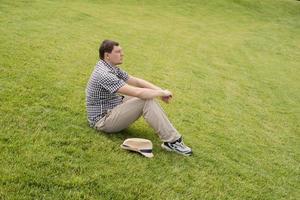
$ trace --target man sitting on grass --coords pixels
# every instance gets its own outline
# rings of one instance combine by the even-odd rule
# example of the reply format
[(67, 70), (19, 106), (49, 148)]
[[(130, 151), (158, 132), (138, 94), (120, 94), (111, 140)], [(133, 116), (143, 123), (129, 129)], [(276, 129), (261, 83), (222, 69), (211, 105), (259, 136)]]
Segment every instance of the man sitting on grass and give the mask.
[(163, 142), (161, 147), (169, 151), (173, 151), (188, 156), (192, 154), (192, 150), (184, 144), (181, 136), (168, 119), (165, 113), (158, 103), (154, 99), (159, 96), (165, 103), (169, 103), (172, 97), (172, 93), (142, 79), (129, 75), (124, 71), (120, 69), (117, 65), (122, 64), (123, 54), (122, 49), (117, 42), (109, 40), (104, 40), (99, 49), (99, 54), (100, 60), (96, 65), (87, 85), (86, 92), (86, 103), (88, 119), (90, 126), (95, 128), (98, 130), (109, 133), (118, 132), (126, 128), (135, 121), (142, 115), (146, 121), (155, 131)]

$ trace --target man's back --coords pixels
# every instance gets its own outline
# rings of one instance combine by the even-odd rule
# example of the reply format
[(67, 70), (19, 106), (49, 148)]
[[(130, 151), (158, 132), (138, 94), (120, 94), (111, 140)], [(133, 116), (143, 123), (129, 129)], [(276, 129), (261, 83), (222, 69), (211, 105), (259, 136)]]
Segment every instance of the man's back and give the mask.
[(109, 109), (113, 109), (116, 106), (122, 103), (122, 97), (115, 92), (126, 83), (125, 82), (128, 78), (128, 74), (120, 69), (116, 67), (109, 64), (102, 60), (100, 60), (96, 65), (87, 85), (86, 92), (86, 106), (87, 110), (88, 120), (91, 126), (94, 126), (96, 122), (100, 119), (106, 114)]

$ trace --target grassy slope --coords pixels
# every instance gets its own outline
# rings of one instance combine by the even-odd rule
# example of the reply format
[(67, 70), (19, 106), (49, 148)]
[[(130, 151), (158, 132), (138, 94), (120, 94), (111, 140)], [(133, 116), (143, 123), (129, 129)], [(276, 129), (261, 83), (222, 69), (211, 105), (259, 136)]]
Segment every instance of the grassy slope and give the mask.
[[(299, 88), (300, 64), (300, 4), (296, 1), (253, 1), (247, 0), (207, 1), (153, 1), (145, 2), (133, 1), (111, 2), (87, 1), (66, 2), (56, 1), (1, 1), (0, 6), (0, 103), (0, 164), (0, 199), (180, 199), (299, 199), (299, 147), (300, 93)], [(121, 134), (110, 135), (98, 134), (86, 125), (84, 88), (97, 58), (97, 50), (100, 40), (110, 38), (120, 41), (126, 55), (123, 68), (132, 74), (149, 80), (174, 92), (175, 96), (173, 104), (164, 106), (171, 119), (195, 153), (193, 157), (187, 158), (165, 152), (159, 148), (160, 141), (150, 128), (141, 120)], [(119, 145), (126, 137), (144, 137), (153, 140), (155, 158), (151, 160), (120, 150)]]

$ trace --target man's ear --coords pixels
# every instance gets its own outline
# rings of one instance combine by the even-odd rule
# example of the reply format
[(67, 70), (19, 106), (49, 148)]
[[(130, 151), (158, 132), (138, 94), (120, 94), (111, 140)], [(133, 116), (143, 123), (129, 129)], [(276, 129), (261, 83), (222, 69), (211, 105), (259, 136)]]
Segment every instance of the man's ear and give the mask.
[(109, 53), (105, 52), (104, 55), (104, 59), (109, 59)]

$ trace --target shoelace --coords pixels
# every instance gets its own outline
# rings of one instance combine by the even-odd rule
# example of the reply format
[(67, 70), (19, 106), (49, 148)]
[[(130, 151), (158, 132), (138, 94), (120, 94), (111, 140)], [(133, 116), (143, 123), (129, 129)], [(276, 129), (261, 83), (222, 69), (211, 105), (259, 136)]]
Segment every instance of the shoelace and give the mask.
[(182, 142), (175, 142), (179, 145), (177, 146), (181, 146), (183, 149), (187, 148), (186, 145)]

